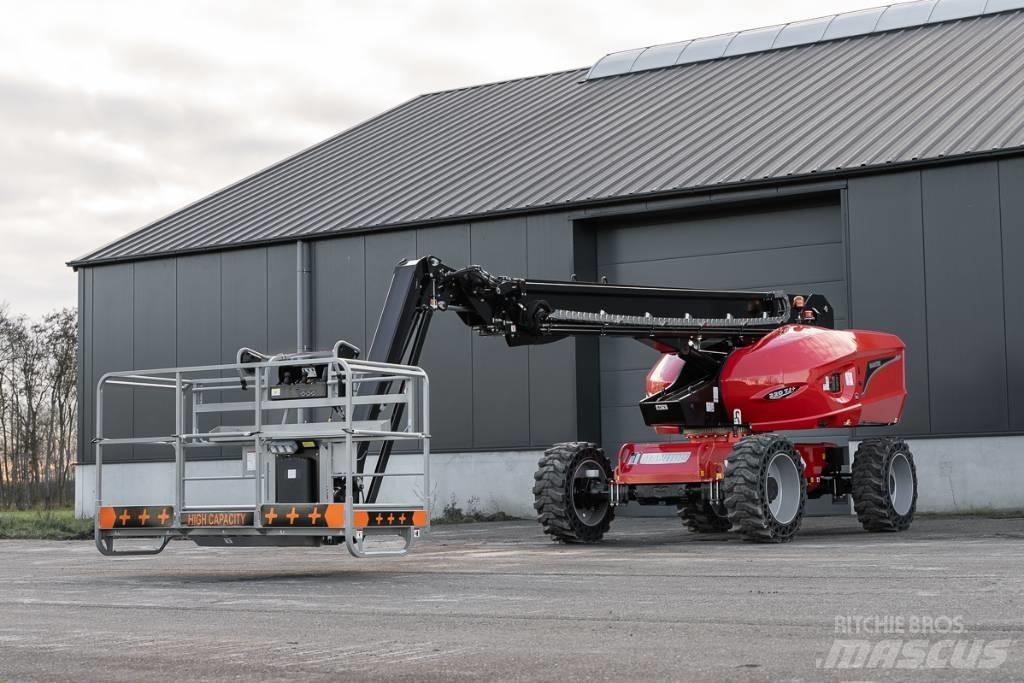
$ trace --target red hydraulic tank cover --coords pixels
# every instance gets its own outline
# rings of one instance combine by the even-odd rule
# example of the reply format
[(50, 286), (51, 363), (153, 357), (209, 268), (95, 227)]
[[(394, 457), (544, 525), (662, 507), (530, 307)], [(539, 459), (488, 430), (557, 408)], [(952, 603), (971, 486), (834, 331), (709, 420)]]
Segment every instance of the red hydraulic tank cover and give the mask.
[(897, 336), (885, 333), (855, 330), (838, 330), (802, 325), (788, 325), (775, 330), (751, 346), (736, 350), (724, 364), (720, 381), (723, 401), (731, 416), (739, 409), (741, 421), (756, 431), (854, 426), (858, 424), (890, 424), (898, 421), (906, 395), (904, 372), (905, 346)]

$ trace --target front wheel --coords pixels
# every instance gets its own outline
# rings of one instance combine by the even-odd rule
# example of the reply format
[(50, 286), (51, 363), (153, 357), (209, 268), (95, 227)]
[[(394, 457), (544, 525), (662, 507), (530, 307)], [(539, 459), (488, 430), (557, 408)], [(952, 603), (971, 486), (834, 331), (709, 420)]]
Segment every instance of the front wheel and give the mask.
[(723, 486), (724, 502), (728, 517), (734, 528), (748, 540), (779, 543), (791, 540), (801, 526), (806, 500), (806, 484), (803, 461), (791, 442), (773, 433), (746, 437), (736, 443), (728, 457)]
[(874, 532), (906, 530), (911, 524), (916, 509), (917, 493), (917, 476), (913, 456), (906, 443), (899, 439), (878, 438), (863, 441), (859, 444), (852, 463), (852, 491), (857, 517), (864, 529)]
[(612, 470), (609, 460), (596, 444), (584, 442), (559, 443), (547, 450), (538, 463), (533, 491), (538, 518), (545, 532), (555, 540), (568, 543), (593, 543), (599, 541), (607, 531), (614, 516), (609, 492)]

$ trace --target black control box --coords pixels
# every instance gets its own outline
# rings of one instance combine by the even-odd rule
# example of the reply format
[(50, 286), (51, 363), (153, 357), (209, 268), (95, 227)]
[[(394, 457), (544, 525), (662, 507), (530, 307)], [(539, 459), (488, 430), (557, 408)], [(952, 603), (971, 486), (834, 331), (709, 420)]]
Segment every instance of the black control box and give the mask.
[(276, 463), (276, 499), (278, 503), (317, 503), (319, 498), (318, 491), (317, 463), (315, 458), (298, 455), (291, 456), (278, 456)]

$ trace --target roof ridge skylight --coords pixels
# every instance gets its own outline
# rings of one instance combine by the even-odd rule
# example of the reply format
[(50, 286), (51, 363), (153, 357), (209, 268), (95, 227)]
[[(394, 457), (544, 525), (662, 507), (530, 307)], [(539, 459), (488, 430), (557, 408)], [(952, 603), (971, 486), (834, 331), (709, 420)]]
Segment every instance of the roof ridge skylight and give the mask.
[(765, 27), (611, 53), (601, 58), (589, 71), (583, 81), (734, 56), (846, 38), (991, 14), (1024, 8), (1024, 0), (916, 0)]

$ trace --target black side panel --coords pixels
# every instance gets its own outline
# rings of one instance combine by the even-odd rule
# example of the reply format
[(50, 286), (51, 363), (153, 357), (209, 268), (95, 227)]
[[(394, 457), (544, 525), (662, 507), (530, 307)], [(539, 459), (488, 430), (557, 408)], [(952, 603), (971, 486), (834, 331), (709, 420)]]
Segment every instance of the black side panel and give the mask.
[(95, 450), (92, 445), (95, 435), (96, 413), (96, 376), (94, 372), (93, 334), (95, 319), (93, 308), (94, 300), (94, 268), (83, 269), (80, 281), (85, 290), (82, 297), (83, 307), (80, 312), (82, 336), (79, 341), (80, 362), (84, 375), (81, 383), (85, 400), (79, 406), (80, 421), (84, 420), (84, 428), (80, 433), (79, 448), (84, 457), (81, 462), (95, 463)]
[[(177, 363), (184, 366), (220, 364), (222, 355), (221, 320), (222, 303), (221, 290), (221, 254), (201, 254), (177, 258)], [(188, 456), (190, 460), (221, 457), (221, 450), (217, 448), (192, 449)], [(207, 430), (220, 419), (219, 414), (209, 414), (198, 427)]]
[(1001, 241), (997, 163), (991, 162), (929, 169), (922, 172), (927, 300), (927, 313), (931, 402), (932, 433), (994, 432), (1008, 429), (1007, 386)]
[(285, 352), (293, 352), (297, 350), (297, 297), (296, 293), (297, 279), (297, 247), (295, 243), (267, 247), (267, 346), (259, 349), (272, 353)]
[[(176, 332), (176, 259), (161, 259), (135, 263), (134, 268), (133, 355), (135, 369), (170, 367), (177, 365)], [(165, 436), (174, 434), (174, 395), (170, 391), (135, 389), (133, 435), (137, 437), (148, 436)], [(172, 451), (167, 447), (138, 444), (135, 448), (135, 460), (166, 459)]]
[[(889, 332), (899, 335), (907, 345), (906, 376), (909, 395), (900, 429), (907, 433), (926, 433), (930, 432), (929, 405), (928, 349), (925, 285), (924, 247), (920, 172), (913, 172), (852, 179), (847, 192), (850, 243), (851, 327)], [(863, 428), (857, 434), (890, 433), (891, 429)]]
[[(368, 350), (365, 309), (365, 242), (363, 236), (357, 235), (316, 241), (311, 243), (313, 279), (312, 294), (312, 326), (313, 348), (319, 350), (330, 349), (341, 338), (357, 346), (364, 354)], [(327, 420), (330, 410), (322, 409), (316, 419)]]
[[(474, 335), (472, 343), (473, 391), (474, 418), (473, 431), (474, 447), (478, 449), (520, 447), (530, 438), (530, 417), (528, 384), (529, 370), (529, 352), (527, 348), (509, 348), (502, 337), (482, 337)], [(471, 262), (482, 266), (491, 273), (500, 274), (520, 275), (527, 272), (526, 218), (518, 218), (472, 224), (471, 229)]]
[[(528, 348), (529, 370), (530, 444), (544, 449), (554, 443), (578, 439), (576, 425), (575, 357), (579, 339), (552, 344), (536, 346)], [(568, 280), (574, 270), (572, 239), (572, 223), (563, 215), (531, 216), (527, 218), (527, 266), (526, 277)]]
[(313, 242), (314, 273), (313, 300), (315, 349), (329, 349), (339, 339), (344, 339), (356, 345), (365, 353), (373, 330), (366, 330), (365, 299), (365, 245), (363, 236), (353, 236)]
[[(581, 337), (574, 340), (576, 347), (575, 370), (576, 377), (577, 439), (601, 444), (602, 428), (602, 380), (600, 351), (602, 340), (594, 337)], [(598, 280), (597, 269), (597, 236), (593, 227), (581, 222), (573, 222), (573, 261), (575, 274), (579, 280), (593, 282)], [(615, 340), (621, 343), (632, 340)]]
[(1024, 293), (1024, 159), (1018, 158), (999, 162), (1004, 286), (1005, 299), (1004, 304), (1006, 328), (1006, 343), (1010, 430), (1024, 430), (1024, 306), (1020, 305)]
[[(92, 377), (89, 383), (93, 393), (100, 377), (107, 372), (134, 369), (133, 352), (134, 348), (132, 316), (134, 311), (133, 294), (133, 264), (120, 264), (91, 269), (93, 277)], [(134, 412), (132, 390), (124, 387), (111, 386), (107, 391), (104, 403), (104, 436), (110, 438), (131, 437)], [(133, 456), (132, 446), (112, 446), (104, 448), (104, 459), (109, 462), (130, 460)]]
[[(472, 445), (472, 430), (467, 428), (474, 418), (474, 407), (472, 401), (472, 330), (465, 326), (455, 313), (439, 313), (432, 316), (419, 365), (426, 370), (430, 379), (430, 390), (434, 409), (431, 413), (432, 450), (470, 449)], [(469, 262), (469, 224), (417, 230), (417, 255), (424, 256), (430, 254), (437, 255), (447, 263), (465, 264)]]
[[(221, 363), (234, 363), (239, 347), (262, 349), (268, 348), (267, 308), (267, 251), (263, 248), (224, 252), (221, 256), (222, 265), (221, 276)], [(252, 418), (244, 413), (225, 413), (222, 417), (222, 423), (226, 425), (249, 424)], [(225, 400), (241, 400), (244, 395), (240, 392), (221, 392)], [(273, 419), (272, 415), (266, 419)]]
[[(92, 457), (91, 448), (86, 445), (90, 442), (88, 424), (91, 404), (90, 391), (86, 377), (86, 321), (90, 314), (87, 308), (86, 274), (89, 270), (84, 269), (77, 271), (78, 291), (77, 303), (78, 309), (78, 317), (77, 332), (78, 336), (77, 357), (77, 403), (78, 407), (77, 420), (78, 437), (76, 463), (88, 463)], [(91, 352), (91, 344), (87, 351)]]

